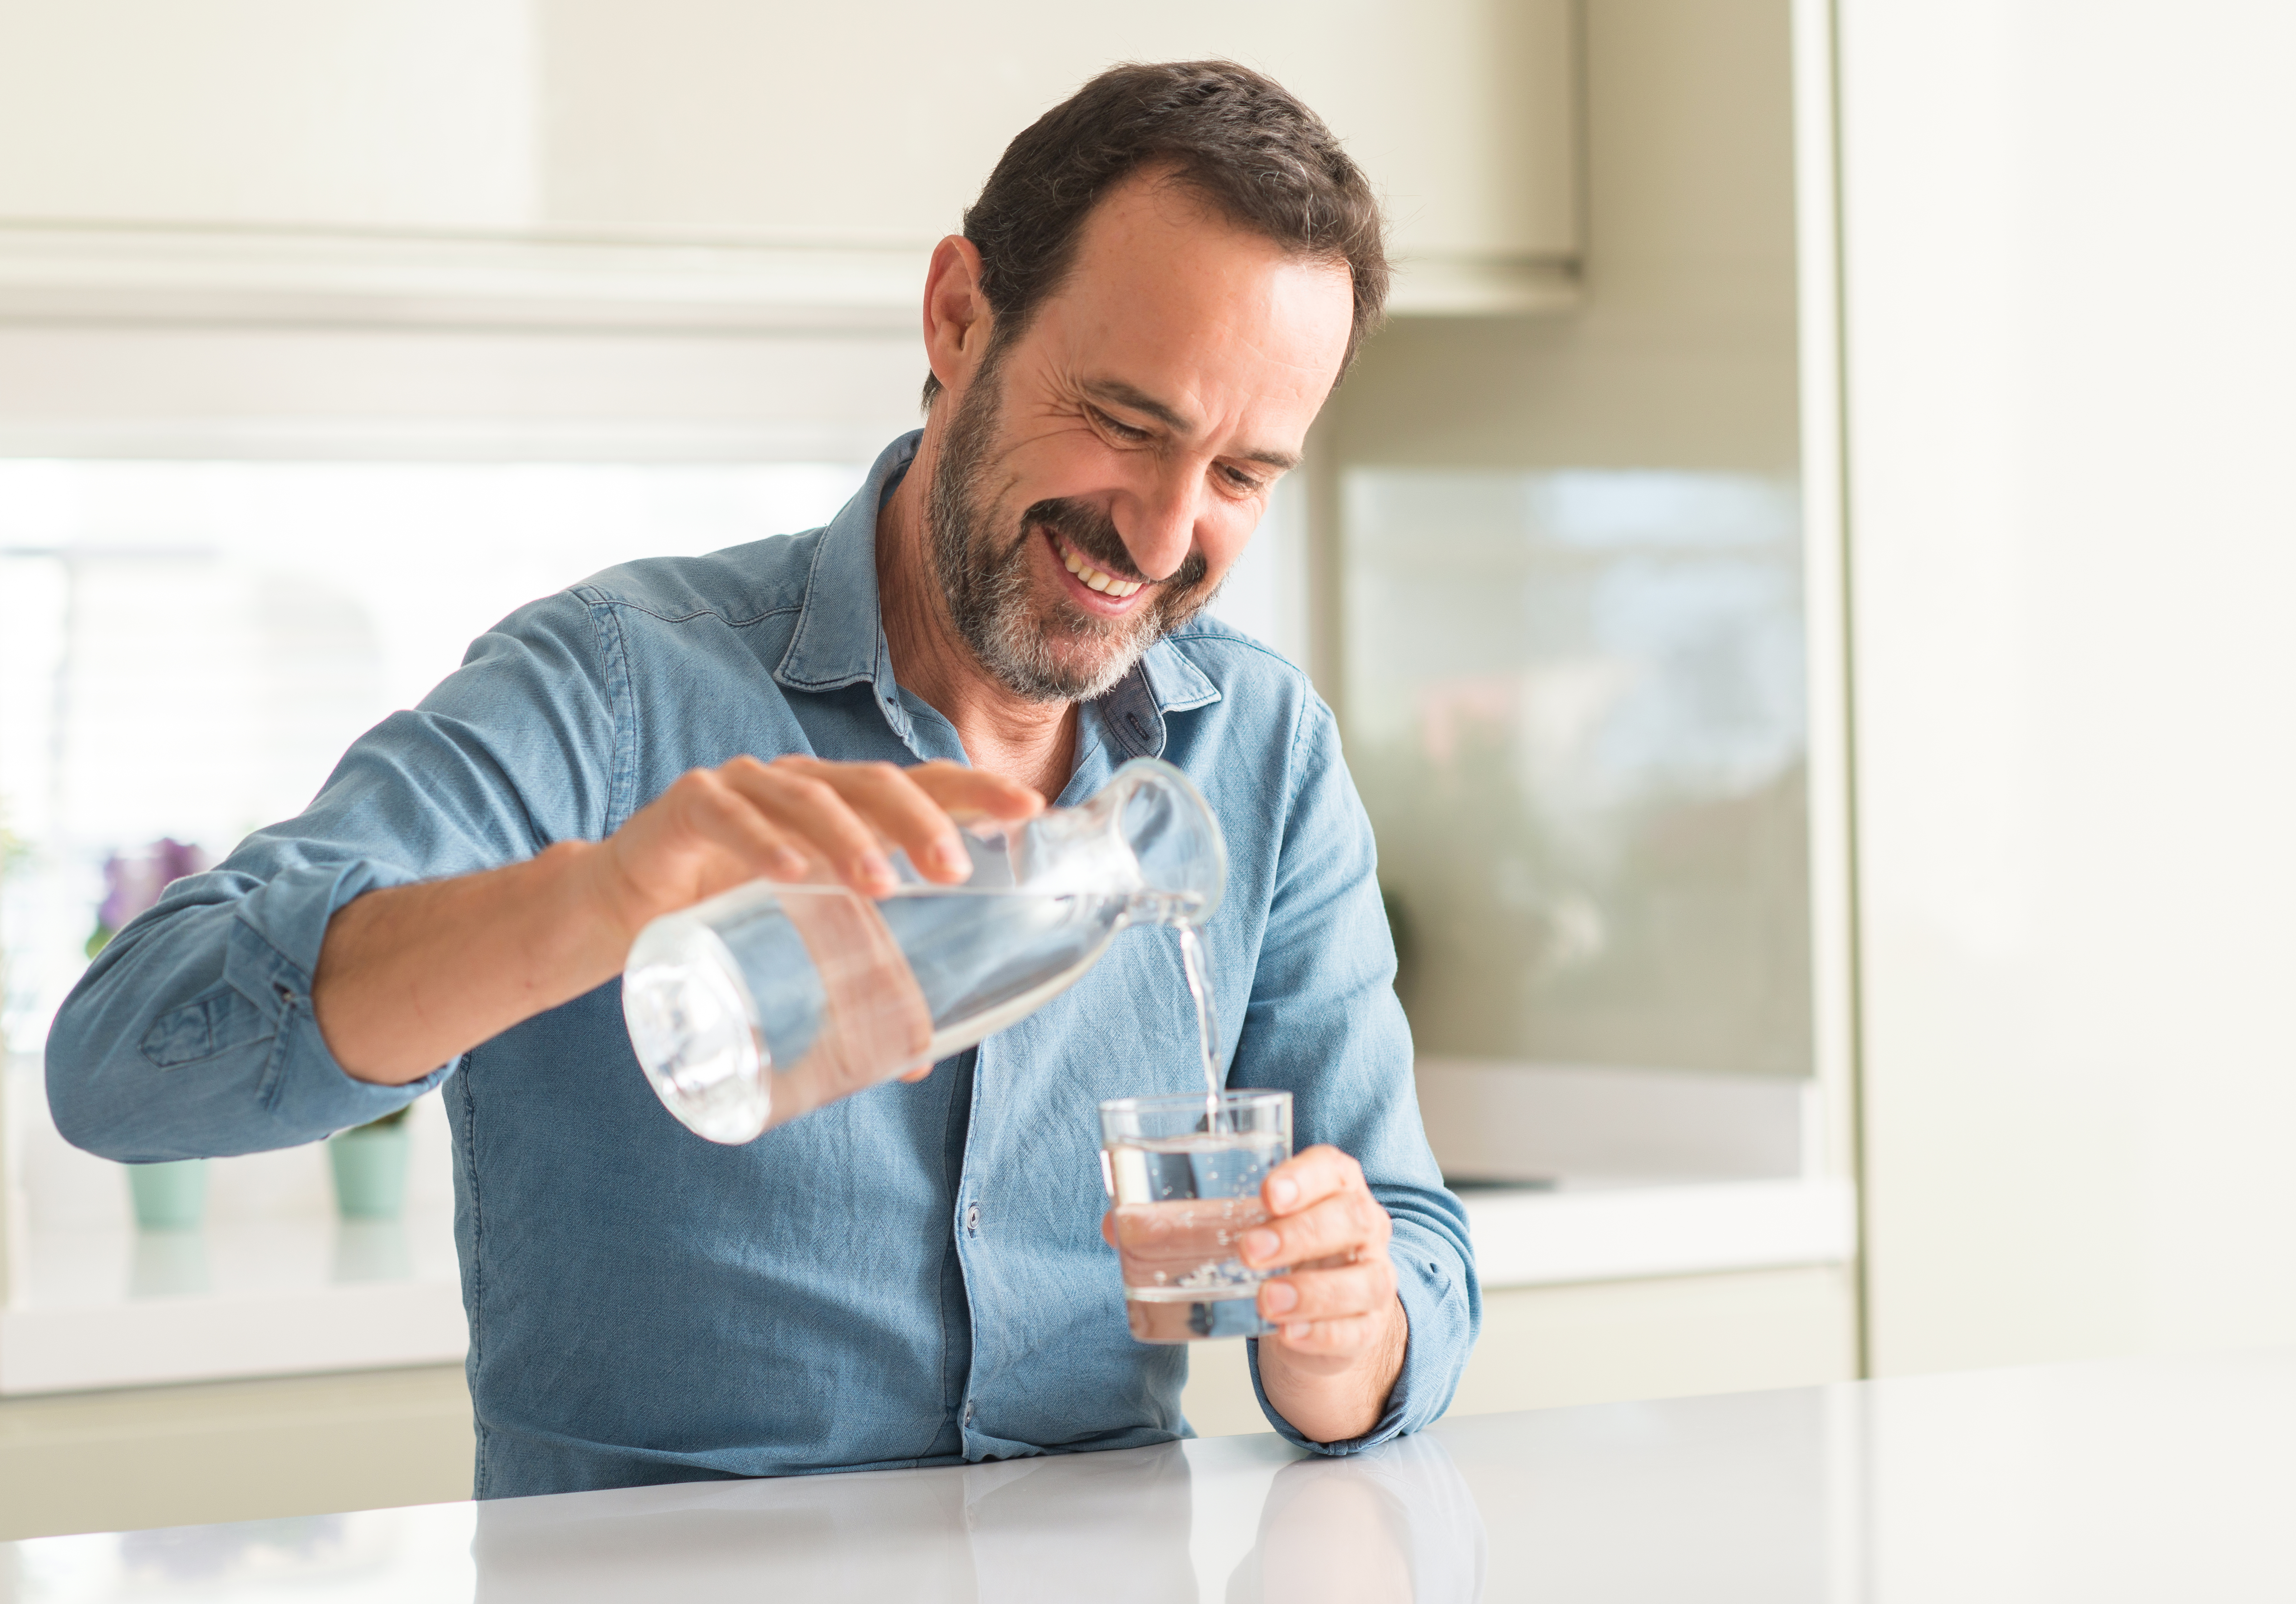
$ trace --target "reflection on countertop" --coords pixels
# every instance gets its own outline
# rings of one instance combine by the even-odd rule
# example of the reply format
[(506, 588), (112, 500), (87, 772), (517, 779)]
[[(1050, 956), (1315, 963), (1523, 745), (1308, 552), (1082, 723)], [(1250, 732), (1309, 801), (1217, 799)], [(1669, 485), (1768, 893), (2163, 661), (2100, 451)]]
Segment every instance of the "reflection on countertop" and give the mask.
[(1480, 1594), (1482, 1531), (1472, 1494), (1438, 1438), (1422, 1435), (1349, 1460), (1309, 1460), (1268, 1439), (1236, 1439), (917, 1471), (676, 1486), (478, 1505), (473, 1547), (480, 1597), (491, 1604), (634, 1596), (673, 1575), (681, 1598), (750, 1597), (762, 1576), (788, 1596), (869, 1599), (1159, 1601), (1202, 1596), (1256, 1601), (1413, 1598), (1467, 1601)]
[(1472, 1600), (1484, 1597), (1754, 1603), (2284, 1598), (2296, 1592), (2296, 1552), (2277, 1535), (2296, 1500), (2296, 1353), (1938, 1376), (1771, 1393), (1466, 1418), (1349, 1459), (1309, 1459), (1267, 1435), (939, 1469), (672, 1485), (239, 1525), (0, 1544), (0, 1596), (30, 1602), (271, 1596), (331, 1600), (469, 1598), (496, 1604), (654, 1597), (1031, 1601)]
[(659, 1596), (662, 1589), (683, 1600), (753, 1599), (763, 1583), (778, 1595), (905, 1601), (1226, 1599), (1241, 1604), (1406, 1599), (1468, 1601), (1482, 1596), (1485, 1541), (1474, 1496), (1438, 1435), (1420, 1435), (1347, 1460), (1305, 1457), (1268, 1435), (933, 1469), (707, 1483), (0, 1544), (0, 1571), (24, 1600), (207, 1598), (239, 1586), (287, 1587), (302, 1599), (473, 1598), (495, 1604)]

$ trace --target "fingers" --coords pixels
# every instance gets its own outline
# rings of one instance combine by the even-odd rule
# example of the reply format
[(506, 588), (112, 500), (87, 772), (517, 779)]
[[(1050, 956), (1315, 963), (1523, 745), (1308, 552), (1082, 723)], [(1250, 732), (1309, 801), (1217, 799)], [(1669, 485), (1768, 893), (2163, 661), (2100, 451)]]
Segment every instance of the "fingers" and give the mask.
[(795, 839), (840, 880), (867, 895), (882, 896), (893, 890), (897, 879), (877, 835), (823, 774), (781, 761), (770, 765), (740, 757), (715, 772), (771, 824)]
[(986, 821), (1010, 823), (1023, 821), (1042, 811), (1046, 804), (1039, 793), (1016, 780), (945, 761), (932, 761), (901, 771), (961, 824)]
[(808, 862), (797, 840), (749, 804), (738, 790), (713, 770), (693, 770), (676, 781), (666, 796), (676, 819), (686, 831), (733, 858), (742, 868), (777, 878), (796, 879), (808, 873)]
[(1238, 1245), (1243, 1262), (1255, 1268), (1291, 1265), (1291, 1272), (1263, 1284), (1257, 1296), (1259, 1313), (1279, 1328), (1273, 1340), (1295, 1353), (1351, 1359), (1385, 1337), (1389, 1311), (1396, 1307), (1396, 1273), (1386, 1251), (1393, 1222), (1365, 1184), (1358, 1162), (1336, 1147), (1317, 1145), (1278, 1166), (1264, 1180), (1260, 1194), (1270, 1216), (1266, 1225), (1245, 1232)]
[(1016, 782), (944, 761), (903, 769), (889, 763), (831, 762), (804, 756), (784, 756), (767, 765), (750, 765), (742, 775), (745, 789), (776, 822), (805, 838), (845, 883), (874, 896), (887, 893), (896, 883), (883, 848), (899, 849), (924, 877), (945, 884), (962, 883), (973, 867), (958, 829), (958, 819), (1018, 820), (1042, 810), (1042, 797)]
[(891, 888), (892, 870), (878, 843), (905, 851), (919, 872), (930, 879), (947, 883), (962, 882), (972, 868), (954, 818), (906, 770), (889, 763), (833, 763), (806, 757), (783, 757), (769, 766), (768, 774), (775, 779), (792, 779), (805, 810), (791, 821), (811, 838), (816, 819), (822, 829), (821, 843), (845, 879), (857, 889), (868, 889), (832, 855), (857, 835), (869, 840), (873, 857), (861, 868), (873, 876), (881, 865), (886, 891)]
[(1264, 1283), (1258, 1293), (1258, 1309), (1264, 1319), (1284, 1325), (1341, 1320), (1382, 1309), (1397, 1296), (1397, 1280), (1391, 1260), (1384, 1254), (1331, 1269), (1296, 1271), (1286, 1277)]
[(1335, 1148), (1319, 1145), (1272, 1171), (1262, 1186), (1262, 1199), (1271, 1215), (1267, 1224), (1245, 1232), (1238, 1244), (1243, 1262), (1249, 1266), (1303, 1265), (1320, 1259), (1382, 1257), (1393, 1227), (1389, 1215), (1369, 1191), (1357, 1160)]
[(647, 919), (758, 876), (788, 882), (827, 876), (873, 898), (891, 893), (898, 883), (889, 853), (898, 848), (927, 879), (952, 884), (969, 878), (972, 864), (959, 829), (959, 821), (1018, 822), (1043, 810), (1043, 797), (1020, 783), (946, 761), (902, 769), (888, 763), (840, 763), (800, 756), (765, 763), (749, 756), (685, 775), (623, 827), (593, 876), (610, 917), (634, 934)]
[(1273, 1342), (1294, 1353), (1350, 1361), (1379, 1346), (1385, 1337), (1386, 1320), (1382, 1313), (1365, 1312), (1316, 1321), (1292, 1321), (1282, 1324), (1275, 1334), (1259, 1338), (1263, 1343)]
[(1353, 1190), (1368, 1194), (1358, 1162), (1342, 1150), (1326, 1144), (1308, 1148), (1271, 1171), (1261, 1187), (1262, 1198), (1272, 1214), (1286, 1214), (1325, 1197)]

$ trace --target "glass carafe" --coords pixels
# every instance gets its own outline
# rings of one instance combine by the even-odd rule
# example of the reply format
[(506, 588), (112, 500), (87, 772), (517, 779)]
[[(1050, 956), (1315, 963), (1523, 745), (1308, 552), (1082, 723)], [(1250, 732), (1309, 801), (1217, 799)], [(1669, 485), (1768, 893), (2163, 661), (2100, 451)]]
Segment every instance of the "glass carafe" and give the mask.
[(948, 1057), (1017, 1021), (1076, 983), (1128, 925), (1202, 925), (1219, 904), (1227, 866), (1219, 827), (1193, 786), (1172, 765), (1145, 758), (1128, 763), (1085, 805), (1049, 810), (1020, 826), (964, 832), (973, 867), (968, 881), (955, 886), (927, 883), (900, 853), (892, 854), (899, 887), (874, 901), (837, 884), (753, 882), (647, 925), (632, 948), (623, 978), (623, 1010), (637, 1059), (666, 1107), (693, 1131), (717, 1142), (740, 1143), (834, 1098)]

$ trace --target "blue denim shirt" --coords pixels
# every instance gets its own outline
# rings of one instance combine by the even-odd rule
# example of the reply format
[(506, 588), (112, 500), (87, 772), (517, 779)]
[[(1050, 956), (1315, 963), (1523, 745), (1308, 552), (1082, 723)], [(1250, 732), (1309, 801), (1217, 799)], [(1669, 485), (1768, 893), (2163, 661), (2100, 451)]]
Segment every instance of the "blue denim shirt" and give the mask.
[[(182, 881), (107, 946), (59, 1014), (47, 1049), (52, 1110), (68, 1139), (120, 1161), (229, 1155), (313, 1141), (442, 1086), (451, 1126), (480, 1497), (685, 1479), (930, 1464), (1156, 1444), (1189, 1433), (1178, 1405), (1188, 1352), (1129, 1337), (1114, 1256), (1099, 1234), (1098, 1100), (1201, 1086), (1193, 1017), (1170, 932), (1128, 930), (1073, 990), (915, 1084), (881, 1084), (735, 1147), (691, 1135), (659, 1105), (631, 1055), (614, 983), (518, 1025), (411, 1087), (374, 1087), (344, 1073), (313, 1023), (309, 984), (329, 917), (364, 891), (509, 864), (561, 840), (603, 838), (688, 768), (795, 752), (839, 760), (964, 760), (954, 727), (896, 682), (879, 618), (874, 514), (914, 454), (914, 434), (888, 448), (857, 497), (826, 528), (697, 557), (634, 562), (520, 610), (474, 643), (459, 671), (357, 742), (304, 815), (253, 835), (214, 871)], [(1356, 1156), (1396, 1224), (1391, 1251), (1411, 1328), (1406, 1363), (1382, 1419), (1345, 1453), (1431, 1422), (1450, 1399), (1476, 1330), (1480, 1304), (1463, 1208), (1442, 1186), (1420, 1125), (1368, 823), (1343, 766), (1333, 719), (1293, 666), (1247, 637), (1204, 618), (1153, 646), (1131, 675), (1083, 712), (1067, 803), (1086, 800), (1129, 758), (1156, 754), (1185, 770), (1218, 817), (1232, 854), (1227, 893), (1209, 929), (1228, 1083), (1293, 1091), (1298, 1143), (1332, 1142)]]

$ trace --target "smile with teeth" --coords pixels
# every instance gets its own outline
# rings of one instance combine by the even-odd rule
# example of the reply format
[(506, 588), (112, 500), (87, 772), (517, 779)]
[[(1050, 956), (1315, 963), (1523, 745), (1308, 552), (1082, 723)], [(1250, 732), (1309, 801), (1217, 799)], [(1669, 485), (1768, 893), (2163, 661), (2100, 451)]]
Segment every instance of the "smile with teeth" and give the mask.
[(1128, 597), (1142, 588), (1144, 581), (1121, 580), (1095, 568), (1063, 540), (1055, 539), (1056, 549), (1068, 571), (1090, 588), (1115, 599)]

